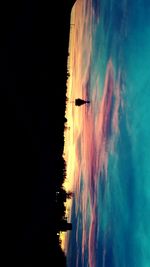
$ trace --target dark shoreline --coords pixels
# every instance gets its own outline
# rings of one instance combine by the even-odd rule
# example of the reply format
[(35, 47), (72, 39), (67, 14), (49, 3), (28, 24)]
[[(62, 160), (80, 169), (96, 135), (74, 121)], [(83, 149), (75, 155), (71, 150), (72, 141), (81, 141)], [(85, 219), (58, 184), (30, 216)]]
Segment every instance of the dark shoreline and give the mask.
[(1, 72), (0, 86), (1, 98), (1, 160), (2, 200), (3, 205), (2, 216), (2, 253), (6, 267), (10, 263), (15, 266), (24, 267), (38, 266), (42, 267), (53, 266), (65, 266), (65, 261), (64, 256), (58, 248), (56, 237), (55, 194), (57, 175), (58, 161), (62, 155), (64, 140), (63, 134), (64, 128), (64, 121), (66, 94), (67, 62), (69, 41), (70, 21), (70, 15), (72, 3), (68, 5), (66, 0), (56, 3), (50, 3), (50, 9), (47, 1), (28, 1), (4, 3), (1, 9), (1, 37), (0, 52), (1, 58), (0, 62)]

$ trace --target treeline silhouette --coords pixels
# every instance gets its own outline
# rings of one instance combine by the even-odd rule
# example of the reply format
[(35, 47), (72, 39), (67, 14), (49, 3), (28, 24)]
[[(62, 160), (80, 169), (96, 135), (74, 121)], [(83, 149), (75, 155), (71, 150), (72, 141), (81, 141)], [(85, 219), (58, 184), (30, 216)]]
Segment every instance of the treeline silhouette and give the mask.
[(68, 67), (68, 58), (70, 55), (68, 51), (69, 46), (69, 42), (70, 22), (71, 9), (76, 0), (71, 0), (69, 1), (64, 1), (65, 5), (64, 20), (63, 28), (64, 26), (64, 34), (62, 40), (64, 42), (63, 53), (59, 56), (62, 58), (63, 66), (62, 65), (59, 78), (61, 81), (61, 89), (58, 96), (55, 100), (58, 107), (59, 111), (57, 115), (57, 120), (55, 120), (57, 131), (55, 131), (55, 140), (57, 140), (55, 143), (55, 152), (53, 156), (53, 160), (54, 166), (53, 164), (54, 171), (53, 175), (55, 192), (54, 197), (55, 201), (53, 203), (53, 220), (50, 237), (51, 239), (51, 243), (50, 252), (51, 256), (55, 255), (54, 258), (55, 266), (67, 267), (67, 261), (66, 256), (64, 252), (61, 247), (61, 242), (59, 236), (59, 232), (63, 230), (63, 231), (67, 231), (68, 226), (65, 225), (68, 223), (68, 219), (66, 216), (66, 211), (65, 202), (70, 198), (74, 197), (74, 192), (68, 192), (64, 189), (63, 184), (66, 178), (66, 163), (63, 157), (63, 153), (65, 142), (64, 135), (64, 131), (70, 128), (66, 126), (67, 124), (67, 120), (65, 116), (65, 112), (68, 99), (66, 95), (67, 91), (67, 80), (69, 79), (70, 75)]
[(64, 192), (63, 183), (66, 173), (66, 166), (62, 156), (64, 147), (64, 129), (66, 121), (65, 115), (66, 103), (67, 62), (69, 39), (71, 10), (74, 0), (51, 1), (27, 0), (21, 0), (19, 1), (1, 2), (1, 25), (0, 62), (1, 76), (0, 80), (1, 118), (1, 186), (2, 190), (1, 233), (2, 255), (5, 266), (28, 267), (35, 267), (66, 266), (66, 257), (61, 248), (59, 237), (57, 234), (66, 220), (64, 203), (66, 198), (69, 197), (68, 192)]
[(74, 193), (70, 191), (65, 190), (63, 185), (65, 181), (67, 173), (66, 172), (67, 164), (63, 156), (63, 151), (65, 143), (64, 134), (65, 130), (69, 129), (66, 126), (67, 120), (65, 116), (65, 113), (67, 101), (66, 92), (67, 88), (66, 83), (67, 85), (67, 80), (69, 76), (68, 73), (67, 64), (66, 62), (65, 75), (66, 78), (65, 83), (65, 91), (64, 106), (62, 124), (62, 128), (59, 132), (59, 136), (58, 141), (59, 146), (57, 155), (55, 173), (55, 201), (54, 205), (55, 207), (54, 209), (55, 225), (52, 230), (53, 230), (55, 234), (53, 236), (54, 240), (53, 241), (55, 249), (55, 256), (56, 254), (55, 262), (56, 266), (60, 266), (64, 267), (67, 265), (66, 260), (66, 256), (61, 246), (61, 241), (59, 235), (60, 232), (69, 230), (68, 225), (70, 226), (68, 222), (68, 218), (66, 216), (66, 208), (65, 203), (66, 201), (74, 196)]
[(61, 247), (61, 241), (59, 235), (60, 232), (63, 231), (67, 231), (67, 227), (66, 229), (62, 226), (66, 225), (65, 226), (67, 225), (66, 210), (65, 203), (67, 200), (67, 199), (72, 197), (74, 193), (70, 192), (66, 192), (66, 191), (63, 186), (63, 184), (66, 178), (66, 163), (63, 157), (60, 157), (57, 162), (57, 168), (56, 172), (57, 180), (56, 178), (55, 197), (55, 227), (54, 229), (53, 227), (53, 232), (55, 228), (55, 236), (54, 235), (55, 243), (55, 248), (56, 252), (55, 253), (57, 256), (55, 260), (55, 261), (57, 265), (55, 266), (66, 266), (66, 257), (64, 252)]

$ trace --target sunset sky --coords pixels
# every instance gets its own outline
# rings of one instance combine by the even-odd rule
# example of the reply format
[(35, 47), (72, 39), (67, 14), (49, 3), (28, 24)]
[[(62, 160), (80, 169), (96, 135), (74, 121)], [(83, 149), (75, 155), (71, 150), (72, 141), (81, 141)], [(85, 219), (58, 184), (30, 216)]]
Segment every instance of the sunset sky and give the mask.
[[(86, 239), (86, 232), (84, 228), (86, 222), (87, 206), (88, 198), (90, 198), (90, 204), (93, 211), (91, 226), (91, 235), (92, 233), (95, 217), (96, 201), (96, 195), (94, 196), (98, 173), (100, 168), (104, 168), (107, 169), (107, 153), (105, 145), (105, 137), (109, 121), (108, 119), (111, 106), (114, 83), (114, 78), (113, 67), (111, 61), (108, 64), (105, 81), (103, 95), (100, 96), (101, 91), (99, 87), (99, 78), (98, 76), (94, 88), (89, 93), (90, 71), (92, 47), (92, 29), (91, 27), (93, 11), (91, 2), (78, 1), (74, 6), (72, 12), (71, 21), (70, 40), (69, 51), (70, 55), (68, 59), (68, 67), (70, 75), (67, 86), (67, 95), (68, 99), (66, 112), (67, 124), (69, 128), (65, 133), (65, 139), (64, 156), (67, 163), (67, 178), (64, 184), (65, 189), (68, 190), (75, 191), (75, 195), (77, 211), (81, 208), (83, 215), (83, 251)], [(117, 131), (118, 111), (120, 98), (119, 93), (119, 85), (116, 85), (116, 106), (114, 110), (113, 126), (115, 131)], [(72, 101), (79, 97), (85, 99), (89, 99), (91, 102), (90, 106), (76, 107)], [(68, 237), (69, 233), (61, 233), (62, 247), (66, 250)], [(69, 200), (66, 204), (67, 215), (69, 216), (69, 220), (71, 220), (71, 212), (72, 200)], [(82, 197), (80, 196), (81, 190), (81, 174), (84, 181), (84, 187)], [(90, 174), (94, 168), (95, 173), (94, 177), (90, 177)], [(81, 202), (82, 206), (79, 207), (78, 202), (80, 198), (82, 198)], [(94, 239), (92, 235), (90, 240)], [(107, 100), (108, 94), (110, 95)]]
[[(137, 124), (146, 131), (138, 133), (144, 139), (148, 146), (148, 136), (146, 127), (149, 117), (145, 112), (148, 108), (148, 103), (141, 109), (140, 102), (145, 100), (145, 95), (148, 95), (149, 68), (150, 34), (148, 26), (150, 22), (148, 15), (149, 5), (145, 0), (142, 7), (133, 0), (132, 6), (125, 0), (120, 1), (112, 0), (101, 1), (97, 0), (77, 0), (72, 10), (68, 66), (70, 75), (67, 86), (67, 95), (68, 99), (66, 111), (67, 125), (70, 128), (65, 131), (65, 138), (64, 157), (67, 163), (67, 178), (64, 185), (65, 189), (73, 191), (75, 195), (73, 199), (67, 202), (67, 213), (69, 221), (73, 223), (73, 230), (61, 235), (63, 247), (67, 255), (69, 266), (74, 267), (88, 266), (92, 267), (99, 266), (108, 267), (133, 266), (146, 267), (150, 253), (148, 247), (150, 230), (146, 227), (144, 231), (150, 199), (145, 187), (148, 182), (149, 170), (146, 163), (149, 156), (148, 149), (144, 153), (146, 161), (141, 166), (143, 175), (137, 167), (140, 161), (139, 145), (137, 137)], [(90, 105), (77, 107), (72, 102), (77, 98), (90, 100)], [(141, 219), (138, 205), (135, 201), (138, 197), (139, 207), (145, 203), (145, 211)], [(138, 179), (140, 173), (146, 183), (140, 183)], [(139, 264), (135, 258), (139, 251)], [(138, 236), (143, 240), (137, 245)], [(140, 186), (143, 190), (139, 199)], [(126, 235), (131, 237), (126, 241)], [(144, 87), (145, 93), (141, 94)], [(145, 119), (141, 122), (141, 116)], [(137, 116), (137, 109), (140, 115)]]

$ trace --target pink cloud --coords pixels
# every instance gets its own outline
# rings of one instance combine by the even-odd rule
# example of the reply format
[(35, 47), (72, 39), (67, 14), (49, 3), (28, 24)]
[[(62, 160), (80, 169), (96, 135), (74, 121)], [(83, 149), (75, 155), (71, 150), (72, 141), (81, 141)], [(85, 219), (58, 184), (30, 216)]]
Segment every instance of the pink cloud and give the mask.
[[(83, 125), (81, 128), (81, 132), (80, 136), (81, 140), (81, 153), (82, 157), (80, 160), (80, 168), (83, 178), (84, 184), (84, 188), (82, 192), (81, 203), (77, 202), (78, 209), (82, 212), (82, 259), (84, 262), (85, 249), (87, 249), (87, 243), (88, 245), (88, 259), (90, 267), (95, 267), (95, 254), (97, 247), (96, 241), (97, 229), (98, 220), (96, 211), (97, 203), (97, 198), (98, 194), (97, 190), (100, 174), (104, 172), (104, 175), (107, 180), (107, 171), (109, 151), (109, 143), (111, 143), (111, 139), (113, 134), (117, 134), (119, 129), (118, 122), (119, 111), (120, 101), (120, 74), (117, 82), (115, 84), (114, 75), (114, 71), (112, 62), (110, 60), (107, 67), (102, 97), (100, 99), (99, 93), (96, 91), (100, 90), (98, 84), (98, 78), (97, 81), (95, 90), (93, 93), (92, 99), (93, 101), (88, 108), (84, 108), (82, 112)], [(90, 202), (90, 219), (89, 217), (90, 224), (89, 233), (87, 227), (87, 216), (88, 198)], [(77, 194), (81, 194), (80, 189), (79, 189)]]
[(89, 261), (88, 259), (89, 265), (90, 267), (94, 267), (96, 264), (95, 254), (96, 250), (96, 236), (97, 222), (96, 205), (96, 201), (92, 209), (91, 221), (89, 233), (88, 251), (89, 257), (88, 256)]
[[(109, 60), (106, 71), (104, 86), (104, 88), (100, 88), (100, 78), (99, 73), (95, 83), (95, 88), (92, 88), (93, 94), (90, 98), (92, 103), (87, 107), (82, 107), (79, 109), (73, 109), (72, 114), (74, 122), (74, 142), (76, 145), (75, 153), (76, 165), (74, 173), (76, 200), (76, 214), (81, 211), (82, 215), (82, 226), (79, 227), (79, 223), (78, 221), (76, 232), (76, 242), (79, 243), (78, 234), (79, 228), (82, 228), (82, 259), (84, 262), (85, 251), (87, 248), (89, 265), (91, 267), (95, 267), (95, 252), (97, 248), (96, 240), (98, 219), (96, 210), (98, 193), (97, 191), (100, 174), (104, 172), (104, 184), (107, 177), (108, 159), (111, 143), (113, 139), (113, 135), (117, 135), (119, 130), (119, 108), (121, 100), (120, 91), (120, 73), (119, 73), (117, 82), (114, 78), (114, 68), (111, 60)], [(90, 86), (91, 70), (92, 34), (92, 16), (94, 15), (92, 7), (92, 1), (81, 0), (76, 2), (75, 20), (74, 39), (73, 43), (74, 51), (72, 55), (73, 90), (72, 91), (71, 98), (82, 97), (87, 100), (91, 91)], [(83, 189), (81, 193), (80, 184), (81, 175), (83, 180)], [(99, 17), (97, 17), (96, 24), (99, 20)], [(102, 96), (100, 96), (100, 91), (102, 91)], [(90, 214), (89, 211), (89, 204), (90, 206)], [(89, 227), (86, 226), (89, 222)]]

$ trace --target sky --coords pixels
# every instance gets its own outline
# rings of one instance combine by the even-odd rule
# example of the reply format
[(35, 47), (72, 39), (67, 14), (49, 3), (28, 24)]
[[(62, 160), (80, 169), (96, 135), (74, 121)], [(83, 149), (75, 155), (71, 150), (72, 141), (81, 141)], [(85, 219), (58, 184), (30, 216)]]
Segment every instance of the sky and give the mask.
[[(67, 179), (64, 185), (66, 189), (75, 192), (74, 198), (67, 203), (68, 218), (73, 223), (73, 231), (62, 235), (62, 246), (66, 252), (69, 266), (86, 266), (93, 267), (98, 266), (109, 267), (125, 266), (148, 267), (150, 262), (150, 252), (149, 248), (150, 236), (148, 221), (150, 202), (149, 184), (150, 172), (149, 164), (150, 152), (149, 136), (150, 132), (149, 123), (150, 116), (149, 101), (150, 66), (149, 62), (150, 52), (150, 21), (149, 17), (150, 5), (147, 1), (134, 1), (123, 0), (119, 2), (115, 0), (100, 1), (96, 0), (77, 0), (72, 11), (68, 66), (70, 74), (67, 86), (67, 95), (68, 99), (66, 112), (67, 124), (69, 128), (65, 133), (64, 157), (67, 163)], [(77, 97), (90, 100), (89, 106), (76, 107), (72, 102)]]

